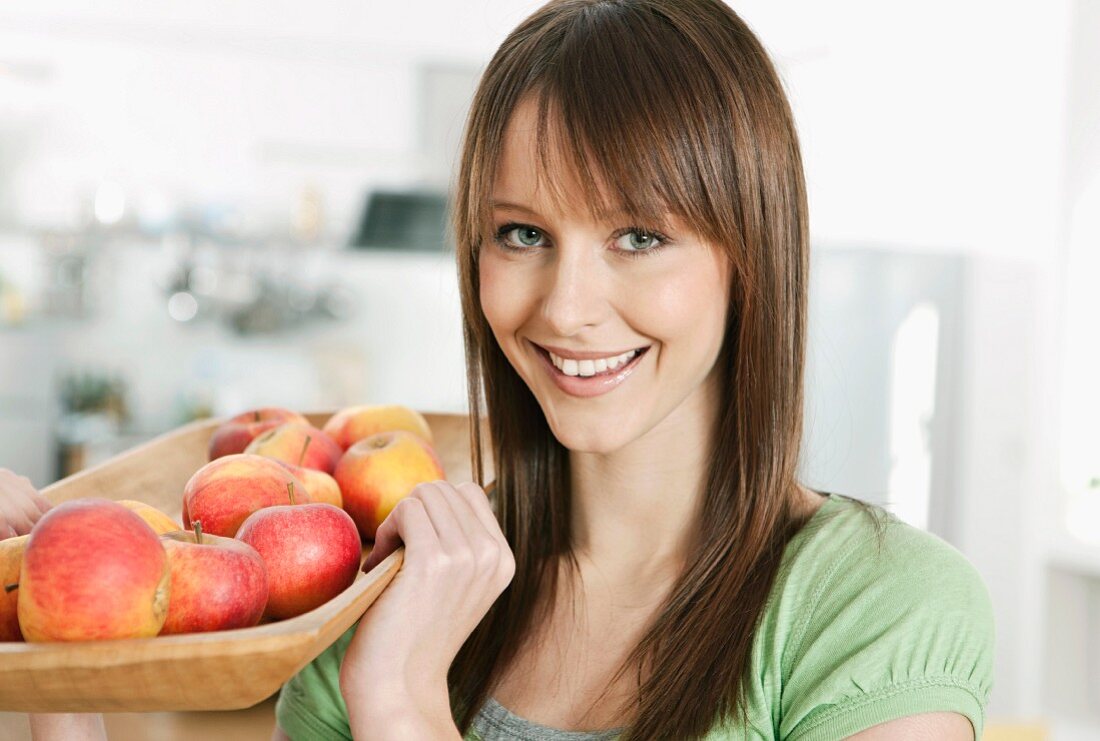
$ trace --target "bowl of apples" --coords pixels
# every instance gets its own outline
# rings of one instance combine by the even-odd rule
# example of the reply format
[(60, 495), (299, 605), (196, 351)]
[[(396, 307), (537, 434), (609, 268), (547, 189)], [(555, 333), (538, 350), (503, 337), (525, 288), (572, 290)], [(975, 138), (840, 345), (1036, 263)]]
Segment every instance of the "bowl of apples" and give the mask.
[(366, 574), (361, 569), (378, 525), (401, 498), (423, 480), (471, 481), (470, 430), (467, 415), (417, 411), (400, 405), (360, 405), (332, 412), (302, 413), (271, 407), (190, 423), (42, 490), (54, 505), (26, 536), (0, 541), (0, 712), (132, 712), (241, 709), (263, 701), (354, 624), (400, 570), (404, 549), (399, 548)]

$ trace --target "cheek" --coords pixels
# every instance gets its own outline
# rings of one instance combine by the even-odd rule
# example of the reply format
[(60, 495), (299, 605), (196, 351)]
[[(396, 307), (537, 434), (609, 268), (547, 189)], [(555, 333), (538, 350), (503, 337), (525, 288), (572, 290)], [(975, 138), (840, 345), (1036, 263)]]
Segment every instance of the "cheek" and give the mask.
[(526, 304), (531, 293), (526, 288), (520, 271), (511, 270), (487, 250), (479, 261), (479, 300), (486, 319), (501, 345), (506, 348), (506, 337), (521, 325), (529, 310)]
[(681, 348), (676, 357), (713, 354), (720, 343), (725, 319), (727, 294), (720, 274), (713, 270), (693, 268), (685, 271), (669, 271), (662, 280), (652, 285), (650, 290), (636, 291), (634, 318), (638, 326), (660, 342)]

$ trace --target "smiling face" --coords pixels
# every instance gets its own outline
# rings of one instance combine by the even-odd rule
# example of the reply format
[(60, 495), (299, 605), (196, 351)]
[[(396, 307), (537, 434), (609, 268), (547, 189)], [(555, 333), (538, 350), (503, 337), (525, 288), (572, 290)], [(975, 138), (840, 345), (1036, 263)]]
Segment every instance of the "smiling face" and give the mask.
[[(730, 268), (725, 253), (707, 243), (686, 224), (667, 214), (639, 224), (624, 215), (593, 216), (583, 202), (583, 189), (563, 159), (552, 157), (550, 171), (540, 172), (535, 133), (537, 107), (530, 96), (515, 109), (508, 126), (493, 190), (493, 239), (485, 240), (479, 254), (480, 302), (488, 324), (506, 357), (534, 394), (556, 438), (571, 451), (610, 453), (645, 435), (664, 420), (699, 409), (712, 396), (729, 297)], [(545, 182), (555, 182), (567, 202), (551, 197)], [(635, 350), (640, 352), (619, 362), (611, 358)]]

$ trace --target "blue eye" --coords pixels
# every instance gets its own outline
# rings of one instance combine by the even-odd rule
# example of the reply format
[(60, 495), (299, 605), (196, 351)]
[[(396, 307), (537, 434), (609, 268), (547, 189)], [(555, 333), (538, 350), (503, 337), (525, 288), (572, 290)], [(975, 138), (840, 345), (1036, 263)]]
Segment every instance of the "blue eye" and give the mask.
[[(655, 251), (666, 241), (654, 232), (639, 228), (633, 228), (628, 231), (618, 236), (617, 240), (625, 252), (648, 252)], [(624, 236), (627, 240), (623, 241)]]
[(537, 247), (543, 236), (541, 231), (533, 227), (511, 223), (500, 228), (495, 235), (495, 240), (505, 249), (522, 251), (524, 247)]
[[(612, 236), (616, 246), (613, 250), (629, 258), (638, 258), (656, 253), (671, 241), (657, 230), (641, 227), (631, 227), (617, 230)], [(527, 225), (510, 222), (499, 228), (494, 235), (494, 241), (505, 251), (520, 253), (532, 251), (528, 248), (547, 246), (544, 231)]]

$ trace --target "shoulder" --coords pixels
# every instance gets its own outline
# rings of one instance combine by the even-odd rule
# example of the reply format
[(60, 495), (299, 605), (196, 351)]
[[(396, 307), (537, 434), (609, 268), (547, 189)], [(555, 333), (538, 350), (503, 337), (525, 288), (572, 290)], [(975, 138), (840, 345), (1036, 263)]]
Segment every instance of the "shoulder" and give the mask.
[(961, 552), (938, 536), (910, 525), (880, 507), (833, 494), (831, 499), (790, 543), (782, 565), (782, 590), (794, 592), (800, 614), (793, 633), (804, 632), (822, 619), (827, 610), (842, 603), (879, 604), (886, 597), (904, 597), (906, 602), (919, 603), (923, 617), (963, 609), (966, 613), (992, 611), (988, 591), (979, 573)]
[(969, 718), (979, 738), (992, 683), (994, 629), (991, 599), (981, 576), (963, 554), (939, 537), (909, 525), (880, 508), (865, 509), (842, 497), (812, 520), (792, 543), (789, 560), (785, 554), (784, 604), (791, 613), (782, 653), (781, 737), (793, 739), (835, 738), (857, 732), (876, 724), (922, 712), (955, 711)]

